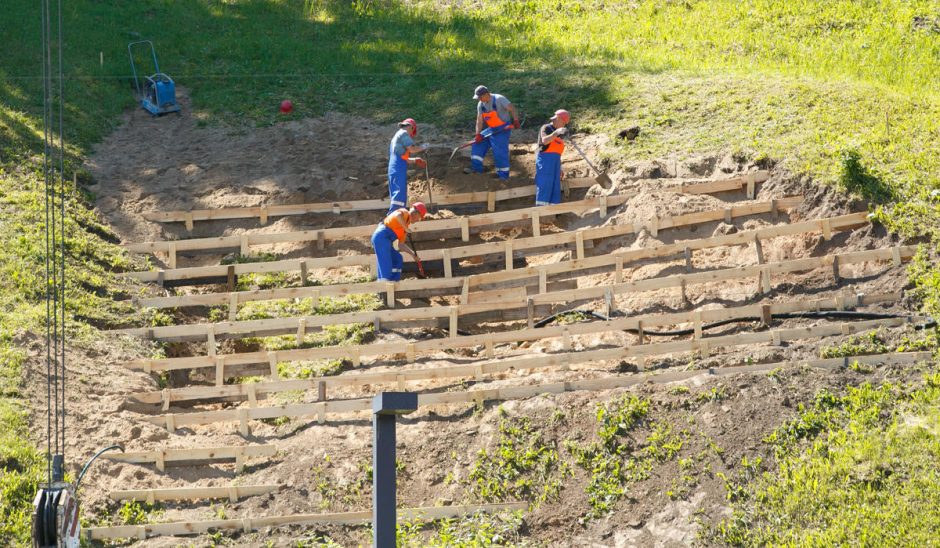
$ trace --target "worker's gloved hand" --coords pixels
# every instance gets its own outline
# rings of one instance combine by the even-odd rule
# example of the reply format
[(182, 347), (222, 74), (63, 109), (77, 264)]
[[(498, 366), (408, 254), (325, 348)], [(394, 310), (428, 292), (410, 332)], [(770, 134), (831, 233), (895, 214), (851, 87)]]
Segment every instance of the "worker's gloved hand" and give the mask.
[(420, 158), (416, 158), (414, 162), (416, 166), (420, 168), (424, 168), (427, 167), (427, 163), (424, 159)]
[(567, 128), (565, 128), (564, 127), (556, 130), (555, 132), (557, 136), (563, 136), (567, 134), (568, 132)]
[(481, 133), (477, 133), (475, 137), (473, 142), (476, 143), (480, 143), (483, 141), (483, 137)]
[(429, 149), (431, 145), (428, 143), (422, 143), (420, 146), (421, 150), (424, 151)]
[(514, 120), (511, 126), (512, 129), (520, 129), (521, 127), (521, 125), (518, 119)]

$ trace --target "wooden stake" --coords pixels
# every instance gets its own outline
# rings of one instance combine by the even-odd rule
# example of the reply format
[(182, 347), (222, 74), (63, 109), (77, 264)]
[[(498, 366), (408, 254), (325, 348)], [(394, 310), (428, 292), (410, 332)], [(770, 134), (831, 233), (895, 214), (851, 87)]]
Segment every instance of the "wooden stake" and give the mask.
[(533, 237), (541, 237), (540, 226), (540, 216), (537, 211), (532, 214), (531, 221), (532, 231)]
[(327, 400), (326, 381), (318, 381), (317, 386), (317, 400), (322, 402)]
[(173, 269), (177, 268), (177, 246), (176, 242), (172, 241), (168, 243), (168, 264), (169, 268)]
[(619, 284), (623, 282), (623, 265), (624, 261), (622, 256), (618, 255), (616, 258), (614, 280), (615, 284)]
[(605, 218), (608, 213), (608, 201), (606, 195), (599, 196), (599, 215), (601, 219)]
[(308, 267), (306, 261), (301, 261), (300, 266), (301, 286), (308, 286)]
[(460, 219), (461, 237), (462, 241), (466, 242), (469, 241), (470, 230), (469, 225), (469, 219), (466, 217), (461, 217)]
[(451, 250), (448, 248), (442, 250), (442, 258), (444, 270), (444, 274), (445, 278), (452, 278), (452, 267)]
[(220, 356), (216, 358), (216, 377), (215, 382), (216, 386), (220, 386), (224, 385), (224, 358)]
[(753, 240), (755, 251), (757, 258), (758, 264), (764, 264), (765, 262), (762, 246), (760, 239), (755, 235)]
[(298, 321), (298, 325), (296, 337), (296, 343), (299, 347), (303, 345), (306, 333), (306, 319), (301, 317)]
[(450, 308), (449, 325), (449, 334), (451, 338), (456, 338), (458, 335), (458, 309), (455, 305)]
[(693, 268), (692, 259), (692, 253), (690, 247), (686, 246), (683, 251), (685, 260), (685, 266), (686, 272), (692, 272)]
[(576, 247), (577, 259), (584, 259), (584, 233), (580, 230), (576, 232)]
[(496, 197), (495, 193), (492, 191), (487, 192), (487, 211), (491, 212), (495, 211), (495, 207)]
[(269, 365), (270, 373), (270, 377), (273, 381), (279, 379), (277, 352), (275, 351), (271, 351), (267, 353)]
[(191, 212), (188, 212), (185, 217), (184, 221), (187, 232), (192, 232), (193, 228), (193, 216)]
[(545, 294), (547, 291), (547, 273), (545, 269), (539, 269), (539, 280), (538, 284), (539, 284), (538, 288), (539, 294)]
[(260, 224), (263, 225), (267, 224), (268, 220), (268, 209), (267, 205), (264, 205), (260, 206)]
[(316, 238), (317, 246), (318, 250), (322, 250), (325, 248), (325, 244), (326, 240), (324, 231), (321, 230), (316, 232)]
[(389, 308), (394, 308), (396, 300), (395, 299), (395, 282), (390, 282), (386, 284), (386, 303)]
[(504, 246), (505, 244), (505, 270), (509, 271), (513, 269), (513, 244), (511, 240), (506, 240)]
[(216, 343), (215, 331), (215, 327), (211, 324), (207, 328), (207, 354), (210, 356), (216, 356), (217, 352)]
[(231, 292), (229, 298), (229, 321), (237, 321), (238, 303), (238, 292)]
[(231, 292), (235, 291), (236, 280), (235, 271), (235, 265), (227, 265), (226, 273), (227, 275), (227, 291)]
[(534, 303), (532, 298), (527, 298), (527, 318), (528, 328), (530, 329), (534, 328)]
[(249, 238), (247, 234), (241, 234), (240, 237), (240, 256), (246, 257), (250, 255), (249, 242)]
[(835, 255), (832, 258), (832, 273), (834, 281), (836, 285), (840, 284), (841, 280), (839, 269), (839, 256)]
[(748, 199), (754, 199), (755, 195), (755, 177), (753, 171), (746, 174), (747, 195)]

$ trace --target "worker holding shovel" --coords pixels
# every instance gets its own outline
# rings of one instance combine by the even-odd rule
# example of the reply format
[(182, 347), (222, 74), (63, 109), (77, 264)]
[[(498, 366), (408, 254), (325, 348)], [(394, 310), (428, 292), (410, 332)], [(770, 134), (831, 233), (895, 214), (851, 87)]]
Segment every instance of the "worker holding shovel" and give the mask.
[(536, 186), (536, 206), (558, 204), (561, 200), (561, 187), (560, 183), (562, 175), (561, 158), (565, 148), (565, 144), (562, 137), (567, 134), (566, 126), (571, 118), (567, 110), (557, 110), (548, 124), (543, 125), (540, 130), (537, 145), (535, 182)]
[(417, 122), (411, 118), (407, 118), (398, 124), (399, 129), (391, 140), (389, 150), (388, 181), (389, 179), (390, 207), (388, 213), (391, 213), (400, 208), (404, 208), (407, 203), (407, 171), (409, 164), (420, 168), (424, 168), (428, 165), (423, 158), (410, 158), (411, 154), (420, 153), (427, 149), (428, 145), (415, 145), (414, 139), (417, 135)]
[(483, 160), (488, 151), (492, 148), (496, 175), (500, 179), (506, 180), (509, 176), (510, 166), (509, 144), (511, 131), (520, 127), (515, 108), (505, 96), (491, 93), (486, 86), (481, 85), (476, 88), (473, 98), (478, 100), (476, 126), (476, 135), (471, 150), (471, 168), (465, 172), (483, 173)]
[[(377, 264), (377, 277), (379, 281), (397, 281), (401, 279), (403, 260), (401, 250), (410, 255), (414, 260), (418, 260), (415, 252), (404, 243), (410, 226), (414, 223), (422, 220), (427, 214), (426, 206), (421, 202), (415, 202), (410, 209), (399, 208), (387, 215), (383, 221), (378, 225), (371, 238), (371, 242), (376, 254)], [(397, 241), (398, 249), (394, 246)]]

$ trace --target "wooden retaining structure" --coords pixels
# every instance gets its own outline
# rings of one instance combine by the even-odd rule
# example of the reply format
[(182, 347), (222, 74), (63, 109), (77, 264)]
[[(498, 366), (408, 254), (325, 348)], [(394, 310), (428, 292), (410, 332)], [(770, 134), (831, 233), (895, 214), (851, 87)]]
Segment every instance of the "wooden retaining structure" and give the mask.
[[(440, 260), (444, 262), (445, 277), (451, 277), (453, 260), (496, 254), (505, 255), (505, 270), (512, 270), (514, 256), (528, 250), (549, 248), (575, 248), (577, 259), (584, 259), (587, 242), (635, 233), (647, 228), (655, 237), (661, 229), (674, 228), (724, 220), (728, 222), (739, 217), (773, 213), (794, 208), (802, 202), (803, 196), (794, 196), (762, 202), (756, 202), (682, 215), (638, 221), (625, 225), (614, 225), (583, 229), (541, 236), (447, 248), (421, 249), (422, 261)], [(128, 277), (141, 281), (162, 283), (166, 281), (205, 278), (227, 278), (231, 281), (237, 275), (251, 273), (294, 271), (300, 270), (302, 274), (314, 268), (374, 267), (375, 259), (373, 254), (361, 254), (330, 257), (173, 269), (126, 273)]]
[(271, 493), (281, 490), (284, 486), (273, 484), (271, 485), (232, 485), (216, 487), (198, 487), (128, 490), (117, 490), (109, 492), (109, 499), (117, 501), (138, 501), (153, 504), (158, 501), (170, 501), (210, 499), (227, 499), (232, 502), (237, 502), (242, 498)]
[(732, 245), (754, 245), (756, 250), (761, 240), (782, 236), (814, 232), (821, 232), (830, 236), (835, 232), (853, 229), (868, 223), (867, 213), (855, 213), (825, 219), (805, 221), (738, 232), (734, 234), (691, 240), (649, 248), (616, 252), (600, 256), (483, 274), (429, 279), (408, 279), (397, 282), (373, 282), (327, 285), (311, 287), (296, 287), (134, 299), (135, 304), (142, 308), (163, 308), (229, 305), (229, 320), (234, 320), (238, 305), (250, 302), (277, 299), (334, 297), (358, 294), (386, 293), (386, 305), (394, 308), (396, 297), (431, 296), (450, 295), (477, 290), (502, 288), (537, 280), (540, 285), (543, 278), (547, 281), (553, 276), (583, 275), (585, 271), (595, 272), (620, 269), (631, 262), (680, 254), (685, 256), (688, 270), (692, 269), (693, 251)]
[[(449, 232), (454, 232), (465, 242), (469, 241), (470, 235), (485, 228), (489, 229), (522, 223), (529, 225), (534, 236), (540, 236), (542, 218), (563, 214), (585, 215), (596, 210), (602, 220), (606, 217), (610, 208), (615, 208), (625, 203), (637, 193), (603, 196), (558, 204), (532, 207), (485, 214), (423, 221), (412, 226), (410, 231), (416, 235), (444, 235)], [(376, 223), (358, 226), (271, 233), (249, 233), (238, 235), (165, 241), (152, 241), (122, 245), (127, 251), (138, 253), (167, 253), (169, 268), (175, 268), (177, 261), (177, 253), (187, 251), (211, 251), (234, 248), (238, 248), (243, 256), (249, 255), (252, 246), (286, 243), (300, 243), (315, 242), (321, 250), (329, 242), (370, 238), (376, 227)]]
[[(322, 514), (297, 514), (277, 516), (177, 522), (105, 527), (90, 527), (82, 529), (83, 537), (92, 540), (121, 539), (145, 539), (160, 536), (183, 536), (203, 534), (212, 531), (231, 531), (250, 532), (267, 527), (315, 525), (360, 525), (370, 523), (372, 518), (372, 510)], [(520, 511), (528, 508), (528, 502), (511, 502), (495, 504), (408, 508), (397, 509), (399, 519), (416, 519), (435, 520), (479, 513), (494, 513), (506, 511)]]
[[(341, 375), (304, 379), (276, 380), (263, 382), (210, 386), (194, 386), (131, 394), (129, 400), (137, 403), (160, 404), (165, 412), (174, 403), (217, 400), (236, 401), (247, 400), (253, 407), (261, 399), (280, 392), (317, 389), (318, 400), (326, 400), (327, 390), (339, 387), (361, 387), (376, 384), (397, 383), (397, 389), (404, 390), (404, 382), (463, 377), (472, 377), (480, 381), (483, 375), (514, 369), (527, 369), (506, 360), (491, 363), (447, 366), (379, 372), (354, 372)], [(573, 349), (570, 337), (631, 328), (626, 325), (647, 328), (692, 322), (695, 338), (702, 338), (701, 323), (736, 318), (759, 317), (765, 325), (769, 325), (775, 315), (802, 311), (837, 310), (884, 302), (895, 302), (901, 297), (900, 292), (880, 295), (859, 295), (773, 304), (759, 304), (729, 309), (715, 309), (689, 313), (671, 314), (648, 318), (626, 318), (605, 322), (596, 322), (548, 327), (518, 332), (519, 340), (531, 340), (562, 337), (566, 351)], [(580, 352), (580, 358), (589, 358), (591, 350)], [(533, 360), (533, 368), (539, 367), (540, 361)], [(488, 342), (487, 349), (492, 349), (494, 342)]]
[(144, 451), (132, 451), (121, 453), (106, 453), (101, 457), (112, 461), (136, 464), (148, 464), (153, 463), (159, 472), (165, 472), (167, 465), (178, 465), (201, 464), (231, 461), (235, 462), (236, 472), (240, 472), (244, 469), (247, 459), (276, 456), (278, 449), (276, 445), (267, 444), (259, 445), (226, 446), (203, 448), (166, 448), (158, 450)]
[[(276, 205), (264, 205), (251, 207), (186, 210), (144, 213), (143, 217), (147, 220), (157, 222), (183, 222), (187, 230), (192, 231), (194, 221), (255, 218), (263, 225), (272, 217), (309, 214), (314, 213), (331, 213), (338, 214), (351, 211), (387, 210), (389, 203), (387, 199), (366, 200)], [(692, 182), (682, 181), (674, 188), (681, 193), (703, 194), (746, 189), (748, 198), (753, 199), (755, 192), (755, 184), (769, 180), (769, 171), (757, 171), (719, 181)], [(488, 211), (494, 211), (497, 202), (533, 196), (536, 192), (533, 185), (503, 190), (442, 195), (432, 202), (434, 206), (486, 203)], [(563, 180), (565, 194), (574, 189), (587, 188), (595, 184), (594, 178)]]
[[(211, 356), (135, 360), (126, 364), (129, 368), (152, 372), (213, 367), (216, 373), (216, 385), (221, 386), (225, 378), (235, 374), (231, 371), (226, 371), (226, 367), (267, 364), (272, 379), (277, 379), (277, 364), (283, 361), (322, 359), (348, 359), (357, 367), (365, 356), (404, 355), (407, 362), (414, 362), (419, 354), (483, 345), (488, 358), (495, 358), (495, 344), (530, 341), (550, 337), (632, 329), (640, 330), (654, 326), (676, 325), (686, 323), (698, 324), (732, 318), (757, 316), (765, 318), (784, 311), (785, 302), (774, 305), (757, 305), (666, 314), (627, 317), (604, 321), (538, 328), (423, 340), (314, 348), (240, 353)], [(869, 296), (862, 295), (834, 297), (832, 301), (836, 309), (847, 306), (861, 306), (878, 302), (896, 302), (901, 296), (899, 292), (881, 295)], [(825, 306), (826, 299), (810, 300), (814, 309)], [(798, 300), (791, 311), (805, 310)]]
[[(723, 336), (584, 351), (506, 359), (500, 361), (476, 364), (483, 375), (487, 373), (486, 365), (491, 364), (489, 369), (528, 369), (571, 365), (595, 361), (628, 359), (683, 352), (700, 352), (704, 357), (720, 347), (739, 346), (767, 343), (778, 345), (786, 341), (841, 335), (849, 335), (883, 327), (897, 327), (918, 321), (924, 321), (924, 317), (904, 317), (770, 330), (762, 332), (736, 334)], [(252, 407), (188, 413), (168, 414), (142, 418), (147, 422), (166, 427), (170, 433), (183, 426), (210, 424), (220, 422), (238, 422), (241, 435), (250, 435), (248, 421), (284, 417), (316, 417), (320, 423), (325, 423), (327, 413), (347, 413), (371, 410), (371, 398), (360, 399), (325, 401), (267, 407)], [(426, 395), (424, 401), (419, 394), (419, 404), (450, 403), (463, 400), (449, 400), (450, 393)]]
[[(116, 330), (115, 333), (173, 342), (207, 339), (213, 356), (216, 338), (251, 337), (296, 333), (298, 344), (302, 342), (307, 331), (330, 325), (365, 323), (395, 327), (438, 327), (438, 320), (449, 319), (450, 337), (456, 337), (461, 317), (466, 322), (507, 321), (525, 318), (533, 324), (537, 312), (544, 313), (547, 305), (558, 303), (570, 304), (598, 299), (606, 299), (609, 311), (615, 308), (614, 297), (627, 293), (679, 288), (684, 296), (688, 285), (713, 283), (752, 277), (759, 279), (759, 290), (768, 294), (772, 289), (772, 275), (812, 270), (825, 267), (831, 268), (835, 282), (841, 281), (840, 266), (877, 261), (892, 261), (896, 267), (916, 254), (917, 246), (898, 246), (889, 248), (851, 252), (768, 263), (764, 263), (762, 254), (758, 253), (758, 264), (754, 265), (589, 287), (550, 291), (547, 285), (532, 288), (538, 293), (528, 295), (525, 287), (497, 292), (484, 302), (446, 306), (437, 306), (265, 319)], [(622, 265), (618, 265), (614, 279), (622, 279)], [(525, 308), (525, 313), (512, 313)]]

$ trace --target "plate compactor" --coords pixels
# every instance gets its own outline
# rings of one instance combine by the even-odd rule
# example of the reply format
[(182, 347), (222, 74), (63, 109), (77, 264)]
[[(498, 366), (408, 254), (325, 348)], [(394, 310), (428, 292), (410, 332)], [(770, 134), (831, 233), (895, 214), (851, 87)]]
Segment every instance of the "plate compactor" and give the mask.
[[(136, 93), (136, 97), (142, 107), (154, 116), (181, 111), (176, 99), (175, 82), (166, 74), (160, 72), (154, 47), (151, 41), (146, 40), (128, 43), (128, 49)], [(154, 69), (153, 75), (143, 77), (143, 83), (138, 75), (134, 55), (134, 49), (145, 48), (149, 46)]]

